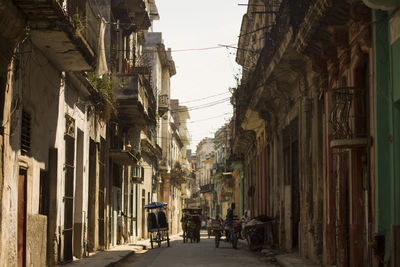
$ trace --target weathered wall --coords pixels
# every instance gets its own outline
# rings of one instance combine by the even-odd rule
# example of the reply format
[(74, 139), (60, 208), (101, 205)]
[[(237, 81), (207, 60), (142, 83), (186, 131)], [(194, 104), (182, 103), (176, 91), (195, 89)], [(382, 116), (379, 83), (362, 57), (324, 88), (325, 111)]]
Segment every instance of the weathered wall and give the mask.
[(47, 217), (42, 215), (34, 214), (28, 214), (27, 223), (27, 266), (38, 267), (46, 266), (46, 261), (47, 239)]
[[(10, 86), (12, 97), (10, 109), (13, 113), (9, 120), (10, 120), (9, 130), (10, 138), (6, 144), (5, 157), (7, 169), (5, 171), (6, 177), (9, 177), (10, 182), (7, 186), (9, 191), (9, 203), (14, 203), (7, 207), (7, 215), (2, 218), (2, 223), (6, 225), (7, 229), (7, 234), (1, 238), (8, 243), (7, 250), (7, 257), (2, 257), (7, 263), (3, 266), (14, 265), (16, 260), (15, 256), (16, 250), (17, 222), (17, 184), (20, 167), (27, 169), (27, 214), (37, 214), (39, 207), (39, 196), (40, 170), (47, 170), (47, 164), (49, 147), (53, 146), (55, 141), (55, 127), (57, 119), (58, 99), (58, 85), (60, 85), (60, 76), (43, 56), (33, 47), (29, 45), (22, 46), (20, 51), (28, 51), (17, 59), (21, 64), (16, 70), (16, 83)], [(22, 108), (31, 114), (31, 150), (29, 156), (21, 156), (20, 151), (20, 136), (21, 132), (20, 123)], [(33, 247), (28, 250), (33, 254), (44, 253), (35, 251), (39, 247)], [(29, 226), (34, 228), (37, 221), (33, 220)], [(42, 66), (39, 68), (34, 68), (38, 64)], [(49, 129), (44, 132), (43, 129)]]

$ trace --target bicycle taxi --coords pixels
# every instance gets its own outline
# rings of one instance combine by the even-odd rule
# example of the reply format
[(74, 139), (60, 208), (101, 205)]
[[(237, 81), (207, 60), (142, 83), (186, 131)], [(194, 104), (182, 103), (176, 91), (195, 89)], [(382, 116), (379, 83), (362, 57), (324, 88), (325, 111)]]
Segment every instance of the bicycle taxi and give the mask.
[(162, 202), (154, 202), (144, 206), (144, 207), (148, 213), (147, 220), (147, 224), (148, 230), (150, 237), (151, 248), (154, 247), (153, 243), (157, 243), (159, 248), (161, 245), (161, 243), (166, 241), (169, 248), (170, 244), (170, 241), (168, 232), (169, 228), (166, 214), (167, 208), (168, 203)]

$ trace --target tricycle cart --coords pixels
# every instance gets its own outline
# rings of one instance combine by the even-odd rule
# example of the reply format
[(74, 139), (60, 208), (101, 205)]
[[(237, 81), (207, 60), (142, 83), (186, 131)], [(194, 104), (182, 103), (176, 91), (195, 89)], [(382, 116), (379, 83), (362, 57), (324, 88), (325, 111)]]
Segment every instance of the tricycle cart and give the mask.
[(243, 233), (243, 237), (247, 240), (248, 244), (250, 250), (256, 250), (262, 248), (266, 244), (270, 244), (268, 245), (274, 246), (277, 239), (275, 237), (274, 231), (276, 223), (276, 219), (266, 216), (260, 216), (245, 224)]
[(183, 229), (183, 241), (184, 243), (190, 239), (191, 242), (200, 242), (201, 217), (201, 213), (202, 209), (200, 208), (187, 208), (183, 209), (183, 215), (182, 219)]
[(233, 221), (229, 224), (228, 225), (225, 221), (225, 231), (226, 233), (227, 241), (231, 243), (233, 248), (236, 249), (237, 249), (237, 245), (239, 237), (240, 237), (240, 233), (242, 229), (242, 227), (241, 222), (237, 216), (234, 216), (234, 217)]
[(170, 242), (168, 230), (169, 230), (168, 223), (165, 211), (168, 204), (164, 202), (154, 202), (144, 206), (148, 213), (147, 222), (148, 230), (150, 237), (151, 248), (154, 247), (153, 243), (157, 243), (159, 248), (161, 246), (161, 242), (167, 241), (167, 246), (170, 247)]

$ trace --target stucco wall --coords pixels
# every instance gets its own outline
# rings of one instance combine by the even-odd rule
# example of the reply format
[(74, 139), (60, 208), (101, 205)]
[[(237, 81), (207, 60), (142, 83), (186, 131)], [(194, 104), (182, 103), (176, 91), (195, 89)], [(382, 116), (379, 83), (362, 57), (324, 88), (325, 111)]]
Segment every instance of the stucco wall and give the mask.
[(46, 261), (47, 239), (47, 217), (42, 215), (34, 214), (29, 214), (27, 220), (28, 218), (27, 229), (27, 266), (35, 267), (39, 267), (46, 266)]

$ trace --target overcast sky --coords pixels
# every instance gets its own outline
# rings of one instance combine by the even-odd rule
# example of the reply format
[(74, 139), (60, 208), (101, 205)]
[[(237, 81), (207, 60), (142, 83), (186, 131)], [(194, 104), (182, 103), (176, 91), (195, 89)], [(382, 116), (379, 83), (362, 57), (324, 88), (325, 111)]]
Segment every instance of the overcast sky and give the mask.
[[(193, 151), (200, 140), (205, 137), (213, 137), (214, 132), (231, 118), (232, 108), (228, 99), (230, 95), (228, 88), (237, 85), (234, 76), (240, 68), (235, 62), (236, 50), (223, 48), (207, 49), (219, 46), (219, 44), (237, 46), (239, 32), (243, 14), (247, 11), (245, 6), (238, 6), (238, 3), (244, 3), (248, 1), (224, 0), (155, 0), (160, 14), (160, 20), (154, 23), (154, 32), (161, 32), (166, 46), (172, 49), (172, 55), (176, 65), (177, 73), (171, 80), (171, 97), (179, 100), (181, 104), (189, 107), (191, 118), (188, 123), (192, 139), (191, 147)], [(200, 50), (179, 51), (190, 49), (204, 49)], [(199, 107), (210, 104), (206, 109)], [(193, 101), (206, 98), (200, 101)], [(207, 98), (215, 95), (219, 96)]]

